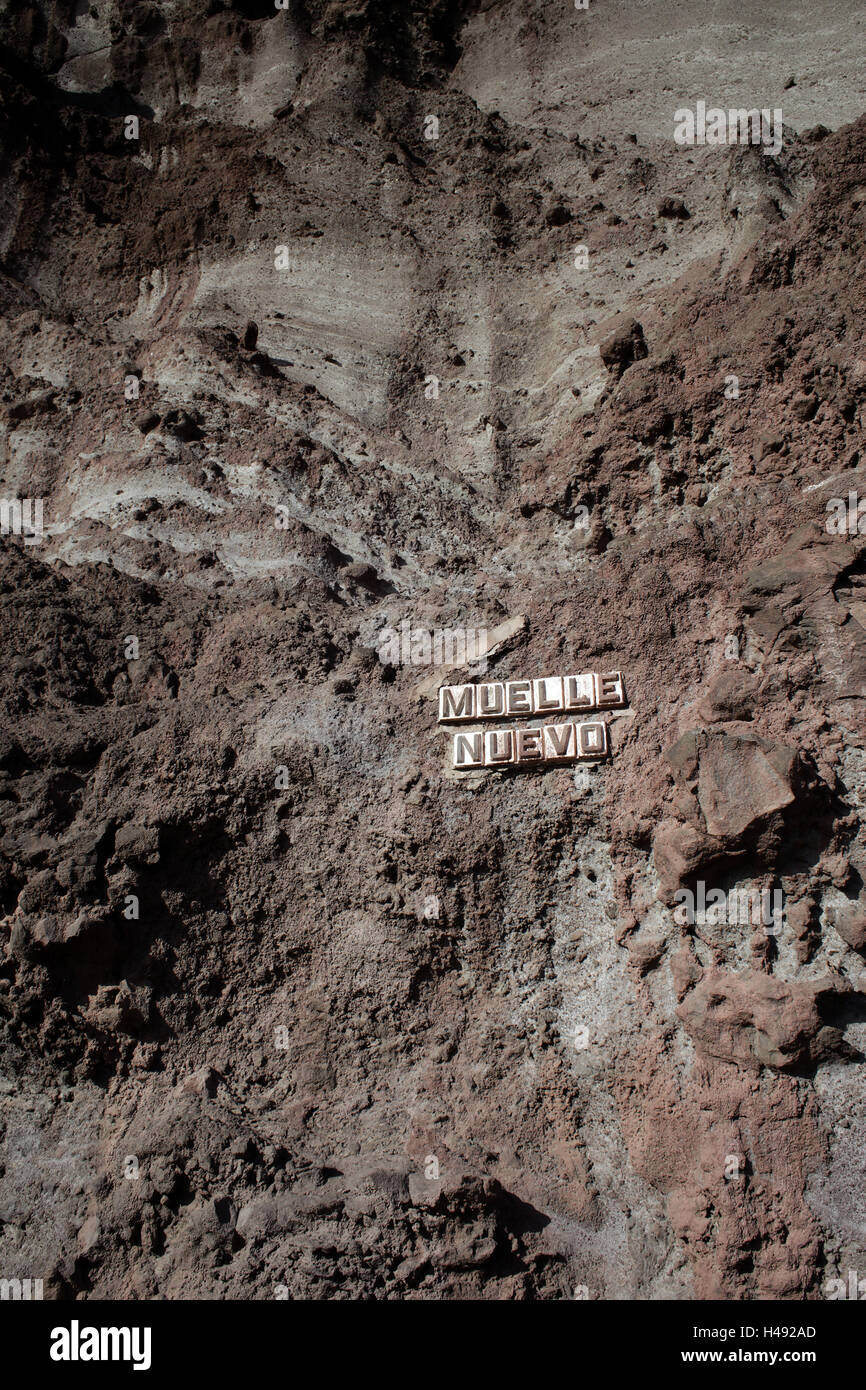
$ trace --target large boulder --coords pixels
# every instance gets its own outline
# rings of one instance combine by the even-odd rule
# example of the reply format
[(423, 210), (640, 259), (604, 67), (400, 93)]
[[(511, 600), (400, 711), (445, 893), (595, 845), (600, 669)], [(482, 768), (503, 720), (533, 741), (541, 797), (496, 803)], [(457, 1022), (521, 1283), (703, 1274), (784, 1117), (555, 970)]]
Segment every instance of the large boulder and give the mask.
[(632, 317), (624, 320), (600, 346), (601, 361), (617, 380), (635, 362), (648, 356), (648, 349), (646, 344), (642, 325)]
[(700, 750), (698, 778), (698, 800), (709, 834), (727, 839), (739, 837), (752, 825), (791, 804), (796, 797), (791, 783), (796, 751), (782, 747), (761, 746), (749, 739), (720, 732), (706, 735)]
[(664, 753), (678, 783), (694, 793), (706, 833), (732, 847), (754, 825), (790, 805), (795, 800), (795, 785), (798, 756), (796, 750), (763, 740), (748, 732), (733, 733), (722, 729), (692, 729), (685, 734)]
[(801, 983), (780, 979), (754, 971), (738, 974), (714, 967), (707, 972), (676, 1010), (699, 1051), (716, 1058), (750, 1068), (766, 1066), (778, 1069), (792, 1068), (809, 1061), (822, 1025), (817, 1001), (825, 988), (817, 982)]

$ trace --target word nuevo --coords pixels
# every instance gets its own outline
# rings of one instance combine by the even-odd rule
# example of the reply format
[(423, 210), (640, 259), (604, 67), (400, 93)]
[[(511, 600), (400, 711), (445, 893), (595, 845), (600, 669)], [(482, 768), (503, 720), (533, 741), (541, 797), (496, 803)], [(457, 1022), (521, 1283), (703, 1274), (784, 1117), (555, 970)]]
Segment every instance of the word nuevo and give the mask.
[(59, 1326), (52, 1329), (51, 1336), (50, 1358), (55, 1361), (132, 1361), (134, 1371), (149, 1370), (151, 1363), (151, 1328), (101, 1327), (86, 1326), (82, 1328), (77, 1320), (72, 1320), (68, 1328)]
[(534, 728), (506, 729), (455, 733), (453, 741), (454, 768), (459, 769), (513, 765), (524, 766), (548, 761), (559, 762), (602, 758), (608, 754), (607, 724), (601, 720), (587, 722), (555, 724)]
[(681, 145), (760, 144), (778, 154), (782, 147), (782, 108), (767, 109), (737, 109), (707, 108), (705, 101), (699, 100), (694, 111), (688, 108), (680, 108), (674, 112), (674, 141)]
[(626, 700), (622, 678), (619, 672), (601, 674), (589, 673), (533, 679), (439, 687), (439, 722), (484, 720), (489, 718), (520, 717), (585, 711), (625, 706)]

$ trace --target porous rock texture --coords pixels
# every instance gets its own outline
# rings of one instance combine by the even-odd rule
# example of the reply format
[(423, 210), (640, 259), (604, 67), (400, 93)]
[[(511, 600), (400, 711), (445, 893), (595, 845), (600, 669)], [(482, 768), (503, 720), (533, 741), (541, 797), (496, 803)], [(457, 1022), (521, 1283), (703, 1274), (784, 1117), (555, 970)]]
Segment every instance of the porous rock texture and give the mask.
[[(865, 494), (866, 118), (862, 113), (860, 5), (648, 5), (507, 0), (236, 0), (10, 0), (0, 15), (0, 393), (3, 496), (45, 499), (42, 543), (3, 536), (0, 784), (1, 1276), (44, 1279), (46, 1297), (254, 1299), (818, 1299), (829, 1276), (866, 1266), (864, 1165), (866, 538), (827, 529), (827, 500)], [(381, 633), (408, 620), (413, 630), (510, 627), (487, 663), (492, 679), (619, 668), (630, 696), (606, 765), (458, 777), (436, 718), (435, 685), (468, 676), (380, 660)], [(674, 109), (698, 101), (784, 109), (782, 150), (675, 144)], [(676, 895), (697, 883), (784, 891), (782, 928), (682, 919)]]

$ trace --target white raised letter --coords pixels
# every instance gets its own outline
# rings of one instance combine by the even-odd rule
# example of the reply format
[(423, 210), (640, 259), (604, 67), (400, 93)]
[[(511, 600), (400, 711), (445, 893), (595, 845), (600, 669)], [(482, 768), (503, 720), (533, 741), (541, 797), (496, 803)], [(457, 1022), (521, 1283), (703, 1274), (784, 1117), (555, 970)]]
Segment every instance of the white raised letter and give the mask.
[(483, 734), (479, 732), (472, 734), (455, 734), (453, 743), (454, 761), (454, 768), (483, 766)]
[(475, 695), (476, 687), (471, 684), (460, 686), (444, 686), (439, 689), (439, 721), (448, 720), (467, 720), (475, 718)]

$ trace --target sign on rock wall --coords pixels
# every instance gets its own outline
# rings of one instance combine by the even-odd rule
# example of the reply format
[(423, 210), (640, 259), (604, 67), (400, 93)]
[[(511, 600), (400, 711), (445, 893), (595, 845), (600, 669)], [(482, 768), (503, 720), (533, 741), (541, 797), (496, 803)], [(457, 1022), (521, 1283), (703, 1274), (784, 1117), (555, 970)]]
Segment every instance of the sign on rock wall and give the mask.
[(478, 723), (486, 720), (533, 717), (539, 721), (533, 727), (521, 728), (478, 729), (455, 732), (453, 740), (453, 765), (458, 771), (512, 765), (522, 767), (605, 758), (609, 753), (608, 727), (603, 717), (577, 720), (556, 717), (625, 707), (627, 702), (620, 672), (569, 675), (441, 687), (439, 693), (439, 723)]

